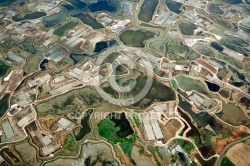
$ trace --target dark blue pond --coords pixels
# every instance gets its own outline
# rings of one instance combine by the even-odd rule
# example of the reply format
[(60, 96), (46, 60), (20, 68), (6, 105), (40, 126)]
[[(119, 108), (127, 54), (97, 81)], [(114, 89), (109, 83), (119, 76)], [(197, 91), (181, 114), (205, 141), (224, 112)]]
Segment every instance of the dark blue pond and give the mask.
[(219, 123), (217, 123), (216, 119), (212, 116), (206, 112), (195, 113), (192, 109), (192, 105), (188, 102), (184, 100), (183, 100), (181, 96), (177, 96), (179, 97), (179, 105), (185, 112), (189, 113), (189, 114), (193, 119), (196, 123), (198, 128), (205, 127), (208, 123), (216, 133), (220, 133), (222, 129)]
[(78, 8), (81, 9), (85, 8), (87, 5), (86, 3), (79, 0), (65, 0), (68, 2), (72, 4)]
[(183, 4), (175, 1), (170, 0), (166, 0), (166, 4), (169, 9), (170, 10), (175, 13), (177, 14), (181, 13), (182, 10), (181, 9), (182, 5)]
[(109, 47), (115, 46), (114, 45), (118, 42), (115, 40), (112, 40), (108, 41), (101, 41), (96, 43), (94, 52), (97, 52), (98, 53), (103, 51)]
[(47, 59), (43, 59), (43, 60), (40, 64), (40, 66), (39, 66), (42, 71), (45, 70), (46, 70), (46, 66), (45, 65), (50, 61)]
[(72, 53), (74, 54), (70, 54), (70, 58), (75, 62), (73, 63), (77, 63), (82, 59), (87, 56), (89, 55), (85, 54), (76, 54)]
[(0, 6), (7, 6), (14, 2), (16, 0), (0, 0)]
[(241, 0), (223, 0), (226, 2), (232, 4), (236, 4), (243, 3), (243, 1)]
[(222, 52), (224, 49), (221, 45), (215, 42), (212, 42), (211, 45), (213, 48), (220, 52)]
[(240, 87), (244, 85), (244, 83), (242, 82), (232, 82), (231, 84), (235, 86), (236, 87)]
[(62, 2), (60, 5), (64, 7), (67, 11), (71, 11), (75, 9), (75, 7), (65, 2)]
[(92, 12), (105, 11), (112, 12), (116, 12), (117, 10), (117, 8), (113, 6), (109, 5), (109, 4), (106, 0), (102, 1), (104, 0), (100, 1), (97, 1), (99, 2), (88, 5), (89, 10)]
[(185, 160), (185, 155), (181, 152), (179, 152), (177, 153), (181, 161), (184, 162)]
[(210, 91), (214, 92), (218, 92), (220, 90), (220, 86), (219, 86), (216, 84), (206, 81), (205, 81)]

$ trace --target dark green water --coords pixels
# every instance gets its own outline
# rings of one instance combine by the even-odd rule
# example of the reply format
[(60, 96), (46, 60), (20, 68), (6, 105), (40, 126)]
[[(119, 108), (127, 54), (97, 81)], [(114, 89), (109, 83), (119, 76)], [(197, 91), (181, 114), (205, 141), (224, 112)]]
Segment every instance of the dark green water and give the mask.
[(76, 8), (81, 9), (85, 8), (87, 5), (88, 4), (84, 2), (79, 0), (65, 0), (75, 6)]
[(138, 19), (145, 22), (150, 22), (152, 19), (152, 17), (159, 2), (158, 0), (144, 0), (144, 1), (140, 9), (139, 16), (138, 14)]
[(222, 0), (225, 2), (231, 4), (239, 4), (244, 2), (241, 0)]
[(1, 0), (0, 2), (0, 6), (7, 6), (14, 2), (16, 0)]
[(116, 133), (116, 135), (120, 138), (124, 138), (134, 133), (134, 132), (131, 126), (130, 125), (130, 124), (126, 117), (125, 113), (110, 113), (108, 116), (109, 119), (115, 123), (115, 127), (117, 128), (118, 127), (119, 129)]
[(49, 16), (43, 18), (44, 22), (44, 26), (47, 28), (49, 28), (57, 25), (62, 22), (62, 21), (66, 19), (67, 15), (67, 12), (64, 10), (61, 11), (53, 15)]
[(0, 100), (0, 117), (2, 117), (8, 109), (9, 105), (9, 100), (10, 94), (5, 94)]
[(250, 45), (245, 41), (239, 38), (235, 37), (230, 37), (226, 39), (226, 42), (229, 43), (237, 45), (242, 47), (246, 47)]
[(78, 54), (72, 53), (74, 54), (70, 54), (70, 58), (76, 63), (77, 63), (85, 57), (89, 55), (85, 54)]
[(169, 9), (173, 12), (177, 14), (181, 13), (182, 9), (181, 10), (182, 6), (182, 3), (177, 2), (172, 0), (166, 0), (166, 4)]
[(185, 35), (193, 35), (195, 30), (197, 29), (197, 26), (191, 22), (187, 21), (180, 21), (178, 24), (180, 28), (182, 34)]
[(96, 43), (94, 52), (99, 53), (103, 51), (109, 47), (111, 47), (115, 45), (116, 43), (117, 45), (117, 41), (115, 40), (111, 40), (109, 41), (101, 41)]
[(99, 29), (104, 27), (99, 23), (97, 22), (95, 18), (91, 17), (88, 13), (84, 12), (81, 13), (73, 15), (72, 16), (80, 19), (83, 23), (88, 25), (92, 27), (94, 29)]
[(92, 12), (106, 11), (111, 12), (116, 12), (117, 10), (118, 9), (114, 6), (113, 6), (110, 4), (109, 3), (107, 0), (100, 0), (96, 3), (93, 3), (89, 5), (88, 6), (89, 10)]
[(122, 42), (126, 45), (136, 47), (144, 47), (145, 45), (145, 40), (152, 38), (155, 36), (155, 33), (150, 31), (134, 30), (126, 30), (128, 31), (124, 31), (119, 37)]
[(23, 16), (21, 16), (18, 14), (12, 17), (12, 20), (18, 22), (18, 21), (27, 20), (35, 19), (48, 15), (44, 12), (40, 12), (39, 11), (35, 12), (32, 13), (28, 14), (27, 14)]
[(75, 132), (74, 130), (75, 138), (78, 142), (79, 141), (84, 138), (87, 134), (91, 132), (91, 130), (89, 122), (90, 117), (92, 113), (92, 109), (91, 111), (87, 111), (87, 113), (85, 113), (84, 117), (81, 121), (81, 126), (82, 126), (79, 133), (76, 135)]
[(221, 131), (222, 129), (220, 125), (217, 123), (215, 118), (206, 112), (202, 112), (197, 114), (194, 112), (193, 112), (191, 108), (192, 108), (191, 104), (190, 104), (186, 101), (182, 100), (182, 98), (183, 97), (179, 96), (179, 106), (188, 113), (189, 113), (189, 114), (196, 123), (198, 127), (198, 128), (205, 127), (208, 123), (216, 133), (222, 132)]
[(69, 21), (71, 22), (67, 22), (67, 23), (63, 25), (58, 28), (53, 32), (55, 35), (62, 36), (66, 33), (65, 32), (73, 28), (77, 25), (78, 25), (78, 22), (76, 21)]
[(11, 67), (5, 63), (5, 62), (0, 59), (0, 77), (4, 77), (8, 72)]

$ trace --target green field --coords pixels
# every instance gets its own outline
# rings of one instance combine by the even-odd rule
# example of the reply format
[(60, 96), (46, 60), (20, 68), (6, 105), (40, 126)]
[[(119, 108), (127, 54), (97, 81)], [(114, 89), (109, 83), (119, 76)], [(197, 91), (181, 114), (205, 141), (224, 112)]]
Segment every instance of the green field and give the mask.
[(122, 149), (124, 152), (126, 154), (131, 157), (131, 153), (133, 145), (134, 144), (136, 140), (135, 136), (128, 139), (126, 139), (121, 143), (119, 144)]
[(175, 90), (179, 89), (178, 82), (177, 84), (176, 80), (171, 80), (171, 84), (172, 88), (176, 89)]
[(141, 125), (140, 119), (138, 115), (139, 114), (134, 113), (133, 116), (133, 118), (137, 127), (140, 127)]
[(69, 151), (73, 151), (76, 147), (76, 143), (74, 138), (72, 134), (68, 134), (62, 145), (62, 147), (69, 150)]
[(190, 154), (190, 151), (195, 148), (192, 142), (187, 141), (180, 139), (176, 139), (175, 141), (174, 139), (174, 143), (175, 143), (179, 145), (183, 148), (183, 150), (189, 154)]
[(220, 166), (235, 166), (227, 157), (223, 157), (223, 159), (221, 161)]
[(116, 144), (117, 143), (121, 141), (123, 139), (118, 138), (115, 133), (119, 130), (119, 129), (115, 127), (115, 123), (108, 119), (105, 119), (103, 120), (97, 125), (98, 127), (99, 134), (103, 137), (112, 142)]
[(98, 130), (100, 135), (105, 138), (109, 141), (115, 144), (119, 143), (120, 146), (126, 155), (131, 156), (131, 151), (134, 143), (137, 139), (135, 135), (129, 138), (119, 138), (116, 133), (119, 131), (119, 127), (115, 127), (115, 123), (109, 119), (104, 119), (96, 126), (98, 126)]

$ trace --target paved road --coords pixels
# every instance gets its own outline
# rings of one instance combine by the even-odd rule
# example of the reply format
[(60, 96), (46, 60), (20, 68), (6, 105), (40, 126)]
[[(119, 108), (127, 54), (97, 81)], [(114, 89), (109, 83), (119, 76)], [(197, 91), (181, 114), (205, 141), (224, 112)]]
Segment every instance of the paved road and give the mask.
[(237, 144), (248, 139), (250, 139), (250, 136), (248, 136), (246, 137), (241, 139), (228, 144), (222, 151), (218, 157), (214, 165), (214, 166), (218, 166), (220, 163), (221, 159), (224, 155), (230, 148), (236, 144)]

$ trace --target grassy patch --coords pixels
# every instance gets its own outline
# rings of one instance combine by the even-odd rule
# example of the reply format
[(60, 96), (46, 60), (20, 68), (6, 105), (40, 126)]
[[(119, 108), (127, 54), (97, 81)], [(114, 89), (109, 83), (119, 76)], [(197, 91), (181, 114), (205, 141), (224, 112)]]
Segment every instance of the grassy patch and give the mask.
[(144, 154), (145, 150), (144, 147), (141, 147), (138, 152), (141, 154)]
[(131, 153), (134, 142), (135, 144), (136, 138), (134, 135), (133, 137), (132, 137), (128, 139), (123, 140), (123, 142), (119, 144), (122, 149), (126, 155), (127, 154), (130, 158), (131, 157)]
[(178, 82), (177, 84), (176, 80), (171, 80), (171, 84), (172, 88), (176, 89), (175, 90), (179, 89)]
[(140, 119), (138, 115), (139, 114), (134, 113), (133, 116), (133, 118), (137, 127), (140, 127), (141, 125)]
[(228, 132), (222, 132), (221, 135), (220, 139), (219, 137), (218, 140), (222, 140), (227, 138), (231, 136), (230, 135)]
[(119, 129), (115, 127), (115, 123), (108, 119), (105, 119), (103, 120), (97, 125), (98, 127), (99, 134), (103, 137), (110, 141), (114, 143), (120, 142), (121, 140), (121, 139), (117, 137), (115, 133), (119, 130)]
[(62, 145), (62, 147), (69, 150), (69, 151), (73, 151), (76, 147), (76, 143), (72, 134), (68, 134), (64, 141)]
[(174, 141), (174, 142), (182, 147), (184, 151), (188, 153), (189, 155), (190, 153), (190, 151), (195, 148), (192, 142), (186, 141), (181, 139), (177, 139), (175, 140)]
[(172, 164), (176, 163), (177, 159), (178, 161), (178, 156), (176, 155), (172, 155), (170, 160)]

